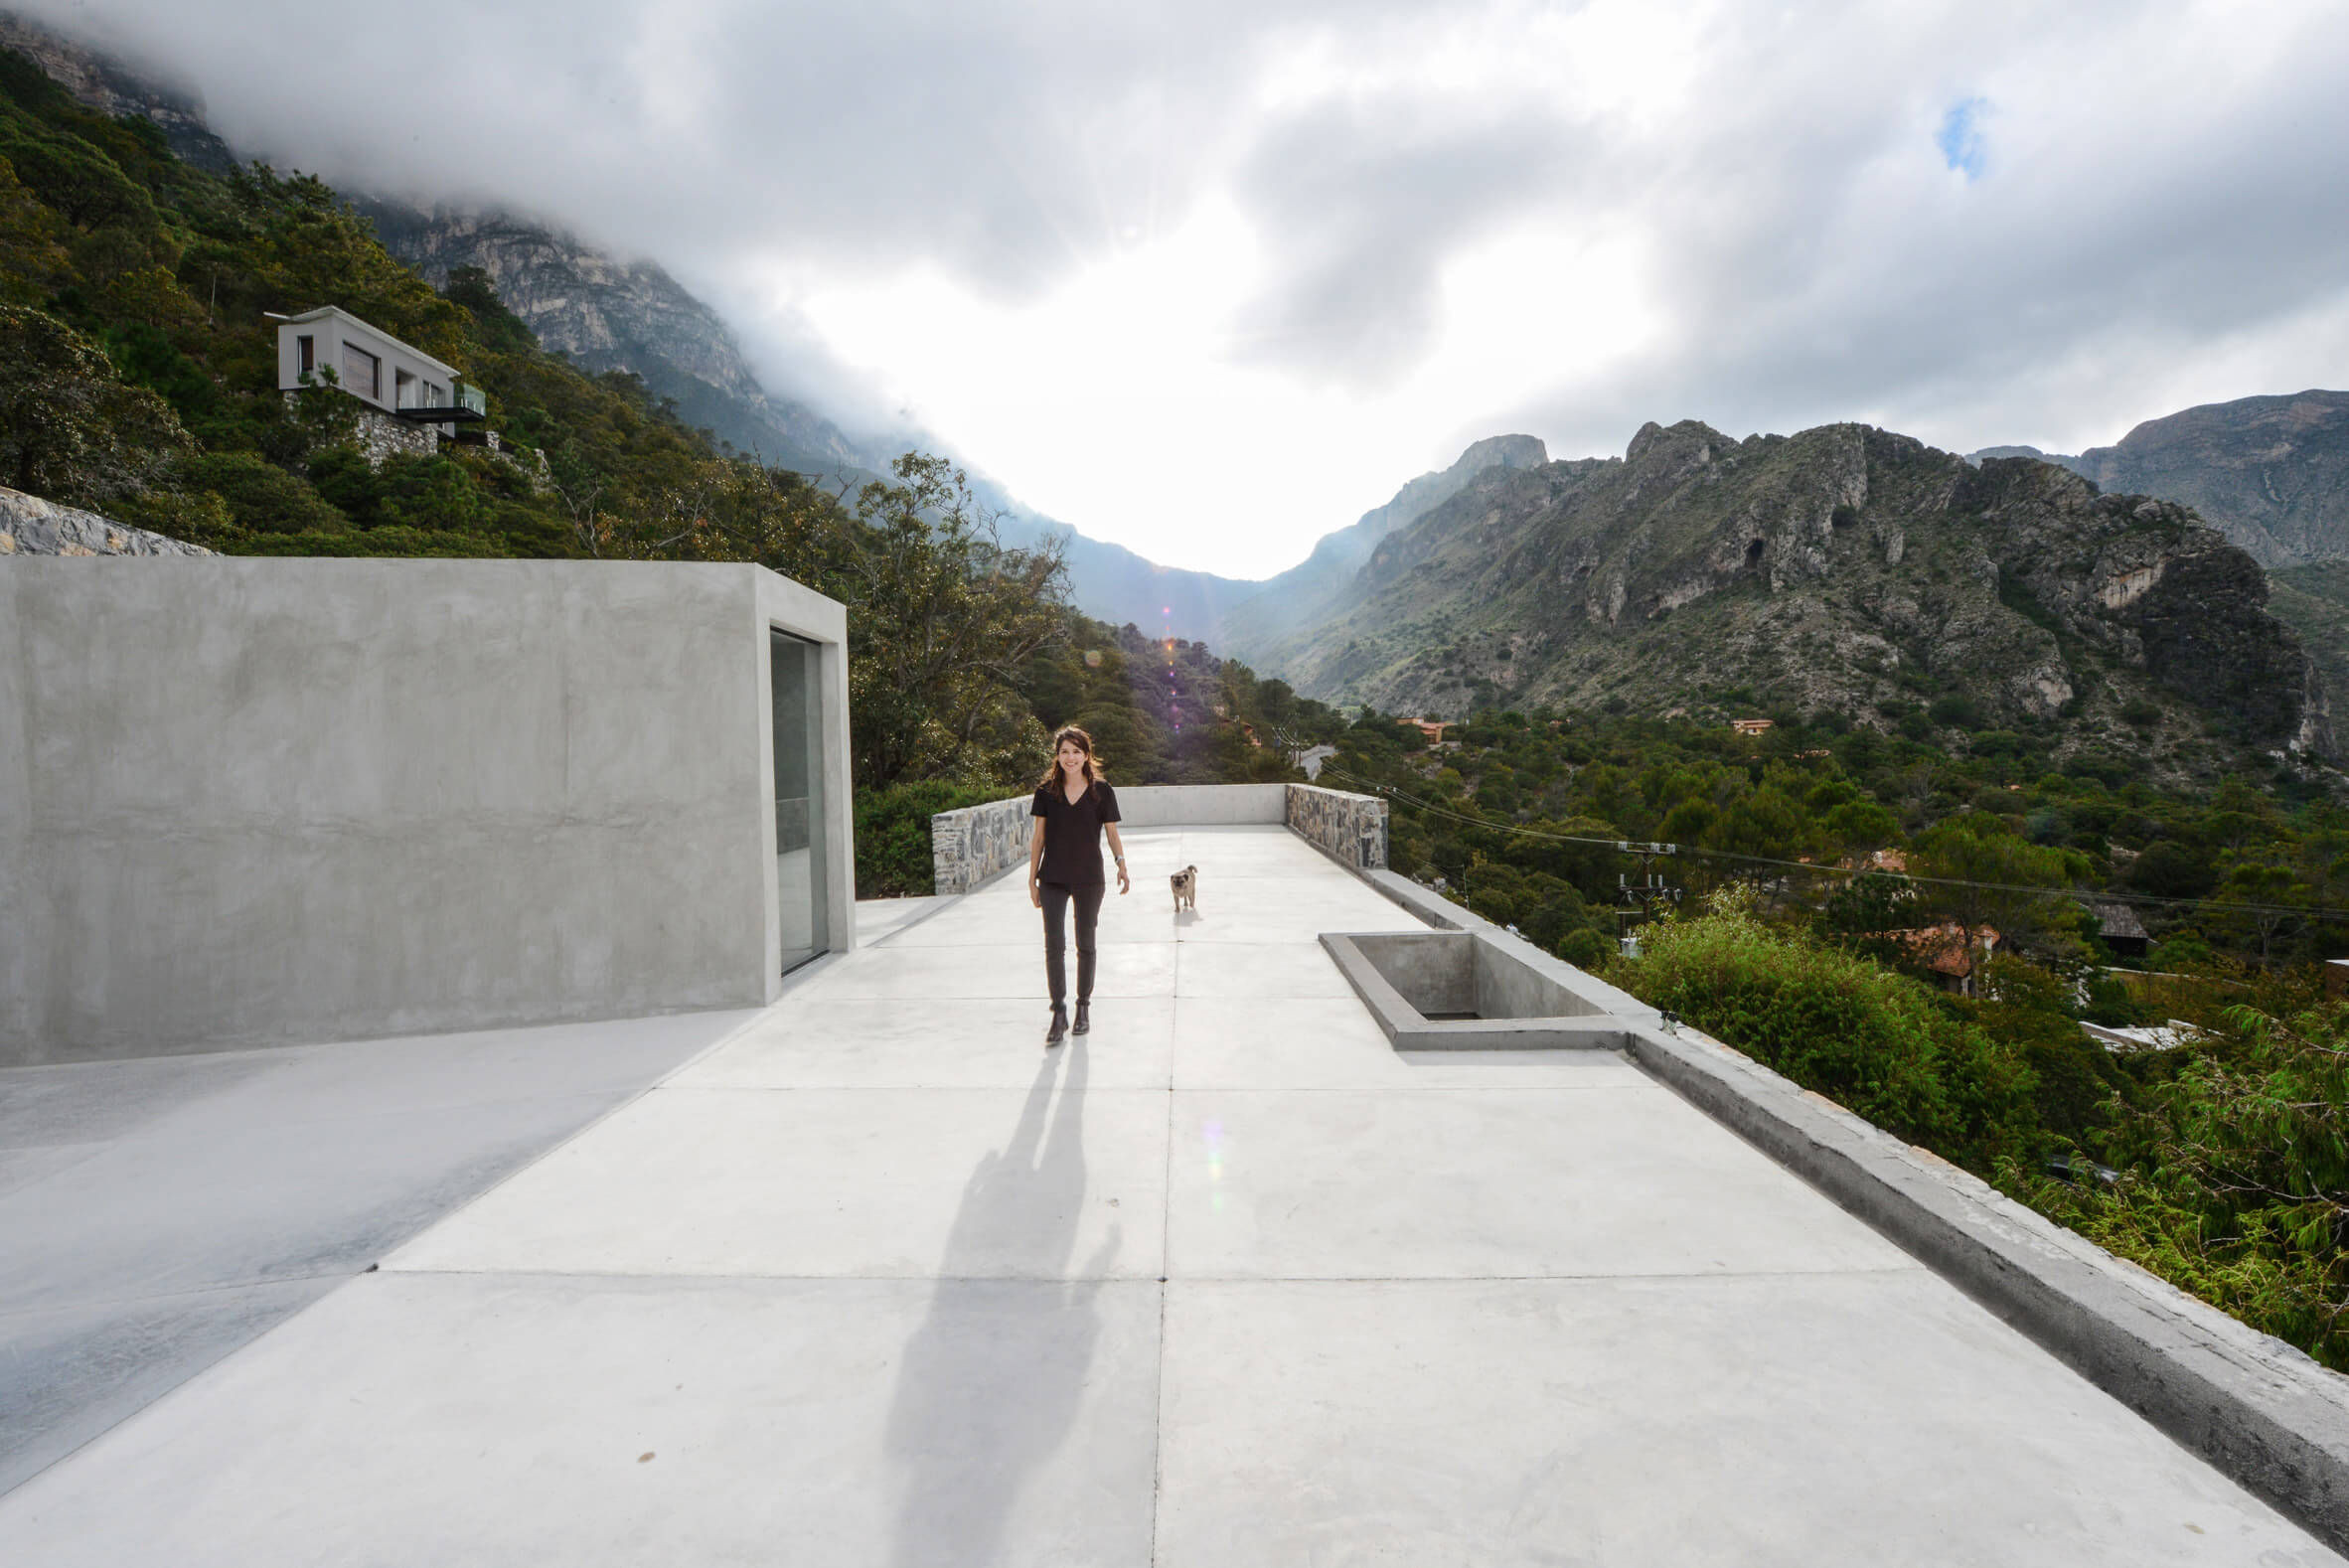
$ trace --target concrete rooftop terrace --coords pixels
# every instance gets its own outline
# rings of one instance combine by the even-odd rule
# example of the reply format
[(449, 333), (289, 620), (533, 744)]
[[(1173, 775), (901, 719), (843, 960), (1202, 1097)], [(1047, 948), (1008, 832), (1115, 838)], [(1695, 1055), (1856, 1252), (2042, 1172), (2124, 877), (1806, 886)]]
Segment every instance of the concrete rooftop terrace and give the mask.
[[(1614, 1051), (1398, 1057), (1315, 939), (1320, 932), (1421, 929), (1415, 919), (1282, 829), (1185, 827), (1127, 833), (1137, 891), (1105, 906), (1094, 1033), (1046, 1053), (1036, 922), (1018, 877), (917, 909), (869, 947), (819, 962), (765, 1013), (728, 1019), (705, 1050), (672, 1020), (644, 1025), (685, 1062), (560, 1145), (0, 1498), (0, 1562), (31, 1564), (986, 1564), (1246, 1568), (1316, 1564), (2316, 1564), (2342, 1560)], [(1198, 915), (1172, 916), (1164, 874), (1198, 864)]]

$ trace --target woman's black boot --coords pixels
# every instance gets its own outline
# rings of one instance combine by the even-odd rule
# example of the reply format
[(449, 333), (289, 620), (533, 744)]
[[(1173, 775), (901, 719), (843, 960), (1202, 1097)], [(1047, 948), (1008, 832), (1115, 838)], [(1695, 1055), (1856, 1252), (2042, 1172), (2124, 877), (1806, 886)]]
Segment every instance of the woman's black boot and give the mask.
[(1089, 1000), (1081, 999), (1076, 1004), (1072, 1033), (1083, 1034), (1089, 1032)]
[(1065, 1007), (1056, 1006), (1052, 1009), (1050, 1024), (1045, 1042), (1047, 1047), (1057, 1046), (1068, 1032), (1069, 1022)]

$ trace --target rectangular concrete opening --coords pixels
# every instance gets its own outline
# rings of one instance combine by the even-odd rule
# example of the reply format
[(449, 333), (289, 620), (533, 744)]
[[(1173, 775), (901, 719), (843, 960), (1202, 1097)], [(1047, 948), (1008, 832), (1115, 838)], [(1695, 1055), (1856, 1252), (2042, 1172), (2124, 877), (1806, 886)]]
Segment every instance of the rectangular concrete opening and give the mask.
[(1605, 1008), (1482, 934), (1465, 931), (1326, 934), (1321, 939), (1397, 1049), (1546, 1048), (1619, 1044), (1621, 1029), (1605, 1022)]

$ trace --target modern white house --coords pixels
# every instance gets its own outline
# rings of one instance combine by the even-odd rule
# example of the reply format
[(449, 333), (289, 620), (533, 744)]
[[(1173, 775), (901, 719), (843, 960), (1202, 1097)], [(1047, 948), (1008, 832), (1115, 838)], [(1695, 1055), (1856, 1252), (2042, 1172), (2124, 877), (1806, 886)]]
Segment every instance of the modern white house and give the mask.
[(845, 607), (755, 564), (20, 555), (0, 570), (0, 1066), (765, 1005), (788, 969), (855, 941)]
[(456, 425), (483, 420), (487, 404), (480, 389), (465, 386), (458, 371), (338, 307), (326, 306), (281, 320), (278, 331), (278, 374), (281, 392), (323, 383), (338, 387), (375, 410), (409, 424), (453, 436)]

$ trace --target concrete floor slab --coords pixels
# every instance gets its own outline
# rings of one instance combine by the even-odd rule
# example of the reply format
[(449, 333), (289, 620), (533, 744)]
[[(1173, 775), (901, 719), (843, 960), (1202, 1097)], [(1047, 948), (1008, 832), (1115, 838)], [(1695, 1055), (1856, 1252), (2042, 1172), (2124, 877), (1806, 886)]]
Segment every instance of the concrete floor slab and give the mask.
[(1160, 1285), (905, 1281), (637, 1281), (377, 1275), (347, 1288), (136, 1421), (99, 1452), (24, 1487), (0, 1512), (0, 1561), (53, 1568), (420, 1564), (888, 1564), (904, 1568), (987, 1563), (1140, 1568), (1151, 1558)]
[(753, 1015), (735, 1013), (0, 1071), (0, 1140), (11, 1148), (0, 1181), (0, 1492), (26, 1479), (373, 1263), (400, 1242), (721, 1037)]
[(0, 1317), (0, 1494), (25, 1482), (179, 1385), (193, 1372), (245, 1344), (344, 1283), (345, 1276), (335, 1275), (119, 1301), (101, 1300)]
[(1354, 1562), (1814, 1568), (1823, 1563), (2042, 1568), (2335, 1564), (2340, 1560), (1928, 1273), (1586, 1282), (1174, 1284), (1169, 1287), (1159, 1563), (1168, 1568), (1273, 1568)]
[(1163, 1092), (1088, 1089), (1089, 1051), (1081, 1042), (1038, 1056), (1030, 1089), (661, 1090), (629, 1106), (386, 1261), (392, 1270), (807, 1277), (1126, 1278), (1162, 1275), (1167, 1101)]
[(1582, 1090), (1420, 1089), (1300, 1093), (1175, 1092), (1169, 1197), (1170, 1278), (1472, 1278), (1916, 1269), (1909, 1256), (1679, 1098), (1645, 1081)]
[[(1018, 898), (970, 897), (959, 906), (906, 929), (887, 940), (890, 947), (1000, 946), (1019, 948), (1038, 956), (1039, 974), (1042, 933), (1041, 913), (1027, 901), (1022, 880)], [(1146, 901), (1140, 892), (1106, 896), (1097, 927), (1101, 942), (1173, 942), (1176, 937), (1171, 899), (1163, 888)]]
[[(965, 1001), (949, 1013), (878, 1000), (792, 1000), (669, 1080), (679, 1088), (1026, 1088), (1037, 1071), (1049, 1010), (1040, 999)], [(1175, 1014), (1171, 997), (1098, 1000), (1086, 1047), (1091, 1083), (1096, 1088), (1164, 1088), (1168, 1084)]]
[(1262, 944), (1312, 942), (1326, 931), (1421, 931), (1427, 928), (1408, 912), (1365, 887), (1326, 891), (1314, 886), (1300, 892), (1282, 878), (1231, 878), (1218, 883), (1211, 896), (1203, 892), (1198, 909), (1180, 915), (1175, 923), (1180, 941)]
[[(1040, 930), (1022, 959), (1007, 958), (1013, 948), (990, 946), (901, 947), (893, 944), (859, 950), (832, 959), (791, 994), (804, 1000), (891, 1000), (928, 1005), (974, 999), (1046, 998)], [(1176, 945), (1169, 943), (1106, 943), (1102, 948), (1096, 995), (1103, 998), (1143, 998), (1167, 995), (1174, 975)]]
[(1328, 999), (1183, 998), (1176, 1003), (1173, 1022), (1173, 1085), (1179, 1089), (1282, 1090), (1459, 1088), (1485, 1089), (1602, 1087), (1648, 1080), (1618, 1051), (1578, 1050), (1396, 1053), (1358, 999), (1350, 1009)]
[(1257, 999), (1355, 999), (1342, 974), (1317, 941), (1241, 943), (1178, 943), (1174, 993), (1178, 999), (1203, 998)]

